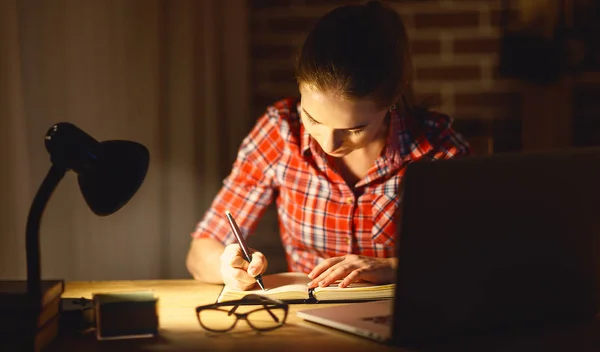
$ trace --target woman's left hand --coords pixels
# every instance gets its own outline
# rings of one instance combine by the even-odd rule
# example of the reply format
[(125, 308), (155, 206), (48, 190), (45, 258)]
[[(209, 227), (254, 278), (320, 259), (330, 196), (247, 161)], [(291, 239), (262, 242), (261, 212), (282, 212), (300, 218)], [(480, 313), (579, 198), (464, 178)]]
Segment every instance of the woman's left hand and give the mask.
[(308, 285), (309, 288), (314, 288), (318, 286), (324, 287), (329, 285), (338, 280), (342, 280), (338, 286), (345, 287), (353, 282), (360, 281), (366, 281), (375, 284), (383, 284), (395, 282), (396, 274), (397, 258), (380, 258), (356, 255), (347, 255), (338, 257), (328, 258), (316, 266), (308, 275), (312, 280)]

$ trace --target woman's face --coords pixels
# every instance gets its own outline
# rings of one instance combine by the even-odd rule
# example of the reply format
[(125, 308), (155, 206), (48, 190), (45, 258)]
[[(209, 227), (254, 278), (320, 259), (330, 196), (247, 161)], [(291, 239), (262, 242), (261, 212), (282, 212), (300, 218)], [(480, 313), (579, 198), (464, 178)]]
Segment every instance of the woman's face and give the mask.
[(364, 147), (378, 137), (383, 125), (388, 109), (382, 109), (370, 100), (344, 100), (330, 93), (319, 92), (304, 85), (300, 85), (301, 101), (301, 110), (300, 114), (304, 125), (307, 131), (318, 143), (326, 154), (335, 157), (342, 157), (356, 150)]

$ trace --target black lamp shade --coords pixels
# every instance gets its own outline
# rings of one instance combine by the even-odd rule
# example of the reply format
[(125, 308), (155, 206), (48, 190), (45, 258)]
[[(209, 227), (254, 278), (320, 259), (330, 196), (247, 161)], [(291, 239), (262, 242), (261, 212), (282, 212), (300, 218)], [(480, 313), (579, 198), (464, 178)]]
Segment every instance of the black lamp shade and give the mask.
[(129, 201), (140, 187), (146, 175), (149, 164), (149, 152), (144, 146), (136, 142), (120, 140), (114, 140), (99, 142), (75, 126), (69, 123), (58, 123), (51, 128), (46, 135), (46, 147), (51, 156), (52, 164), (75, 171), (78, 175), (78, 182), (82, 193), (87, 204), (94, 213), (100, 216), (109, 215), (117, 211)]
[(117, 211), (129, 201), (141, 186), (147, 172), (149, 161), (149, 154), (146, 148), (136, 142), (115, 140), (113, 141), (105, 141), (100, 143), (100, 157), (95, 168), (78, 174), (78, 182), (82, 193), (87, 204), (94, 213), (100, 216), (109, 215)]

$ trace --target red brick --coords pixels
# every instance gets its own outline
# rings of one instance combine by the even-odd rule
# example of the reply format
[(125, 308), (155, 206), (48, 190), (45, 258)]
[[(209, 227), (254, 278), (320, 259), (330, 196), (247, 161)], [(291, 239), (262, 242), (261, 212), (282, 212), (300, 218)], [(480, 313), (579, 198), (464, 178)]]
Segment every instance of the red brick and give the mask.
[[(505, 10), (495, 10), (490, 12), (490, 20), (491, 26), (496, 27), (503, 27), (505, 22), (504, 23), (505, 19), (503, 19), (504, 13)], [(508, 19), (509, 19), (508, 23), (514, 23), (515, 19), (518, 18), (518, 11), (514, 9), (510, 9), (512, 10), (508, 10)]]
[(480, 14), (476, 11), (464, 11), (462, 12), (440, 13), (417, 13), (414, 17), (414, 24), (416, 29), (433, 28), (452, 28), (475, 27), (479, 26), (480, 20)]
[(470, 115), (466, 116), (455, 115), (454, 117), (453, 127), (458, 131), (465, 137), (478, 136), (488, 136), (492, 135), (493, 125), (493, 120), (482, 119), (477, 116)]
[(455, 106), (460, 107), (495, 107), (511, 109), (520, 108), (522, 101), (522, 97), (520, 93), (516, 92), (483, 92), (481, 93), (459, 93), (455, 95), (454, 100)]
[(441, 42), (438, 40), (414, 40), (410, 42), (410, 46), (412, 54), (441, 54)]
[(424, 107), (433, 108), (441, 106), (443, 103), (443, 99), (440, 93), (432, 93), (424, 94), (416, 92), (416, 101), (417, 105)]
[(418, 68), (416, 71), (416, 79), (419, 81), (454, 81), (475, 80), (481, 78), (481, 71), (479, 66), (473, 65), (463, 66), (432, 67), (422, 68)]
[(504, 77), (500, 74), (499, 67), (498, 65), (494, 65), (491, 67), (490, 68), (492, 76), (490, 77), (494, 80), (500, 80), (505, 78), (507, 77)]
[(471, 39), (458, 39), (454, 40), (453, 47), (454, 53), (463, 54), (482, 54), (495, 53), (499, 52), (499, 47), (500, 43), (498, 38), (473, 38)]

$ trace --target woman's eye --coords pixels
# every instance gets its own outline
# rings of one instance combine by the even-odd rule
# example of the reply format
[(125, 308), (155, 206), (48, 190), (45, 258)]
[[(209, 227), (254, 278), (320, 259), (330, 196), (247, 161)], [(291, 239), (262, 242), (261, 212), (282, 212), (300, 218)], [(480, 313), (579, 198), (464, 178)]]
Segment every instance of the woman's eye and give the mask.
[(310, 117), (308, 116), (303, 116), (305, 117), (304, 120), (313, 125), (319, 124), (319, 123)]
[(364, 131), (364, 129), (359, 129), (361, 130), (351, 130), (348, 132), (352, 135), (359, 135), (363, 133)]

